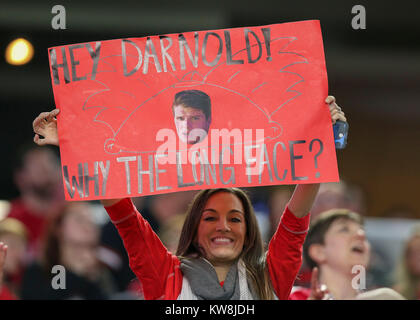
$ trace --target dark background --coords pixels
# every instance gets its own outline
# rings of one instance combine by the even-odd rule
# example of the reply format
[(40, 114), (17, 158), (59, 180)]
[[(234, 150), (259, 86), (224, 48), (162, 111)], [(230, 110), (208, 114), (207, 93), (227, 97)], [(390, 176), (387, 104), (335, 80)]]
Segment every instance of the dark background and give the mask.
[[(311, 19), (320, 19), (322, 27), (326, 60), (329, 79), (329, 91), (343, 108), (350, 124), (348, 147), (338, 154), (340, 176), (346, 180), (361, 186), (367, 194), (368, 216), (382, 216), (390, 209), (400, 207), (412, 211), (413, 217), (420, 218), (420, 195), (418, 184), (420, 177), (420, 104), (420, 5), (413, 1), (352, 1), (344, 0), (331, 2), (317, 1), (244, 0), (240, 1), (108, 1), (6, 1), (0, 3), (0, 100), (3, 146), (0, 159), (0, 199), (10, 199), (18, 194), (12, 179), (12, 156), (19, 145), (32, 139), (32, 121), (40, 112), (53, 109), (54, 103), (52, 92), (47, 53), (47, 47), (91, 41), (200, 30), (262, 25)], [(35, 56), (29, 64), (22, 66), (9, 66), (4, 59), (4, 53), (8, 42), (18, 37), (23, 37), (31, 41), (35, 49)], [(359, 4), (365, 7), (367, 15), (367, 28), (363, 30), (352, 30), (352, 6)], [(66, 8), (66, 30), (54, 30), (51, 26), (52, 15), (51, 10), (58, 3)]]

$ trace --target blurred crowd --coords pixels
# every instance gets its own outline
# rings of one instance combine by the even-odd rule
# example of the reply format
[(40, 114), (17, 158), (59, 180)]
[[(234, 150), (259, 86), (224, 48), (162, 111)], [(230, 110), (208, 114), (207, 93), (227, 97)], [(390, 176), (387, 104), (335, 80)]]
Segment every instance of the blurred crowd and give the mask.
[[(86, 202), (65, 202), (59, 158), (54, 149), (27, 144), (20, 149), (14, 162), (14, 182), (19, 191), (19, 198), (1, 202), (0, 208), (0, 299), (143, 299), (141, 285), (130, 269), (127, 255), (119, 235), (102, 206), (94, 201)], [(367, 288), (392, 287), (407, 299), (420, 299), (420, 228), (416, 223), (416, 215), (399, 209), (385, 213), (381, 222), (373, 220), (366, 224), (360, 238), (370, 244), (370, 254), (367, 269)], [(148, 221), (169, 251), (175, 252), (187, 208), (196, 192), (189, 191), (133, 199), (137, 208)], [(281, 216), (293, 191), (292, 185), (271, 187), (245, 188), (252, 199), (262, 233), (267, 244), (276, 230)], [(359, 186), (342, 181), (322, 185), (311, 214), (311, 220), (316, 220), (321, 213), (334, 208), (346, 209), (359, 215), (368, 221), (366, 195)], [(382, 238), (373, 236), (375, 230), (387, 230), (379, 227), (385, 220), (388, 226), (402, 221), (410, 233), (399, 238), (400, 246), (395, 250), (387, 250)], [(305, 259), (295, 283), (296, 287), (309, 288), (313, 269)], [(54, 266), (63, 266), (64, 274), (54, 271)], [(59, 287), (53, 286), (59, 276), (64, 276)], [(392, 237), (388, 232), (381, 232), (383, 238)]]

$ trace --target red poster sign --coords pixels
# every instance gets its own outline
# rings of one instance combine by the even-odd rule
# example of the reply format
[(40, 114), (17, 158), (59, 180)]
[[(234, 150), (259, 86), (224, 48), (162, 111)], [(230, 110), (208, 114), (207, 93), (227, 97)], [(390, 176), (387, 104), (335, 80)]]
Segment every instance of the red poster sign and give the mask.
[(322, 38), (319, 21), (305, 21), (264, 26), (195, 32), (136, 38), (102, 41), (49, 48), (52, 81), (56, 106), (61, 110), (58, 120), (58, 126), (66, 199), (71, 200), (114, 198), (228, 186), (255, 186), (339, 181), (331, 122), (328, 108), (324, 101), (328, 93)]

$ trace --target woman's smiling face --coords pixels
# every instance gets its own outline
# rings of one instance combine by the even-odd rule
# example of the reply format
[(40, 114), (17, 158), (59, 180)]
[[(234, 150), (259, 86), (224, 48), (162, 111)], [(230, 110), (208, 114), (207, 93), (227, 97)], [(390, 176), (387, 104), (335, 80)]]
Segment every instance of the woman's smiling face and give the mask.
[(196, 240), (206, 259), (210, 261), (213, 265), (225, 264), (234, 262), (241, 254), (245, 242), (246, 234), (246, 224), (244, 208), (238, 197), (233, 194), (226, 192), (220, 192), (211, 196), (208, 200), (204, 208), (200, 221)]

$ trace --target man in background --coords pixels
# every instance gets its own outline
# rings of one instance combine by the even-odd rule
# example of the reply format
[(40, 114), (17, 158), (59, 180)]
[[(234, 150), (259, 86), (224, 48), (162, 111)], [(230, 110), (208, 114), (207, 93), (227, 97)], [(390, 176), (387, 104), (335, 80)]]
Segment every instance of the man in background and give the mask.
[(37, 252), (47, 219), (61, 210), (65, 204), (59, 158), (52, 149), (31, 145), (23, 145), (19, 150), (16, 158), (14, 162), (14, 181), (21, 195), (12, 201), (10, 211), (8, 217), (14, 218), (23, 223), (28, 232), (28, 252), (27, 256), (28, 260), (32, 260)]

